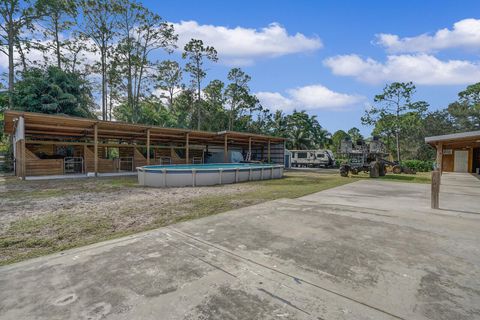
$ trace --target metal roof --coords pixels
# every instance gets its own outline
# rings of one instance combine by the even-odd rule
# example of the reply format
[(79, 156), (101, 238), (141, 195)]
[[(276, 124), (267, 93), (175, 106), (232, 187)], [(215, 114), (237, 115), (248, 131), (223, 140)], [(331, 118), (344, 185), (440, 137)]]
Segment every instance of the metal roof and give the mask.
[(283, 143), (285, 139), (278, 137), (242, 132), (229, 131), (215, 132), (203, 131), (175, 128), (166, 128), (162, 127), (128, 123), (115, 121), (106, 121), (95, 119), (91, 119), (61, 115), (53, 115), (7, 110), (4, 114), (4, 131), (9, 134), (13, 133), (16, 119), (22, 115), (25, 120), (25, 133), (31, 137), (42, 138), (72, 139), (93, 138), (94, 132), (94, 125), (97, 125), (98, 131), (98, 137), (104, 139), (117, 139), (135, 141), (145, 141), (147, 130), (150, 131), (150, 141), (159, 143), (166, 142), (184, 142), (188, 134), (190, 143), (209, 144), (223, 144), (227, 134), (228, 143), (247, 144), (251, 139), (252, 143), (264, 143), (270, 141), (273, 143)]
[(431, 144), (436, 142), (455, 141), (475, 140), (476, 139), (480, 140), (480, 131), (471, 131), (467, 132), (458, 133), (443, 135), (427, 137), (425, 138), (425, 142)]

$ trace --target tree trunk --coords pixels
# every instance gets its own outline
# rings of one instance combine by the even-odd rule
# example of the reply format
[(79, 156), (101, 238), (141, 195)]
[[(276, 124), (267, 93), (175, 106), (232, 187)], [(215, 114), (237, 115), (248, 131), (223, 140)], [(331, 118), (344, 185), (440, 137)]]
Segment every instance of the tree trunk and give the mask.
[(59, 18), (58, 15), (55, 15), (54, 20), (54, 27), (56, 51), (57, 61), (57, 65), (60, 70), (61, 68), (61, 54), (60, 50), (59, 33), (59, 27), (58, 29), (59, 20), (58, 22)]
[(12, 26), (10, 22), (8, 36), (8, 55), (9, 65), (8, 69), (9, 69), (8, 75), (9, 81), (8, 85), (9, 97), (9, 108), (13, 110), (13, 104), (14, 82), (14, 72), (15, 74), (14, 65), (14, 37), (15, 39), (13, 24)]
[(399, 136), (399, 132), (398, 127), (395, 134), (396, 136), (396, 143), (397, 155), (397, 159), (400, 164), (401, 159), (400, 154), (400, 147)]
[[(201, 80), (200, 75), (198, 75), (197, 80), (197, 130), (200, 130), (201, 128), (201, 119), (200, 121), (201, 113)], [(200, 64), (198, 60), (197, 61), (197, 70), (200, 70)]]
[(101, 60), (102, 86), (102, 120), (106, 120), (106, 107), (107, 109), (106, 102), (106, 46), (102, 44), (101, 53)]
[(19, 39), (17, 38), (16, 42), (17, 44), (18, 50), (20, 57), (20, 58), (22, 65), (22, 70), (25, 71), (27, 70), (27, 66), (26, 57), (24, 52), (21, 46), (21, 43)]

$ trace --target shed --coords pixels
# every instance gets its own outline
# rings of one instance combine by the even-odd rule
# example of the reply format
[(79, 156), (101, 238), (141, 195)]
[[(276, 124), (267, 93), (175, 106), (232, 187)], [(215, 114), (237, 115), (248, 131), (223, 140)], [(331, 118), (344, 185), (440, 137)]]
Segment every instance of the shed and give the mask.
[(480, 131), (469, 131), (471, 132), (466, 132), (435, 136), (425, 138), (425, 142), (436, 148), (437, 153), (436, 157), (437, 167), (443, 172), (453, 172), (476, 173), (480, 170)]
[(227, 131), (213, 132), (176, 128), (168, 128), (156, 126), (81, 118), (62, 115), (51, 115), (9, 110), (4, 113), (5, 124), (4, 131), (12, 136), (14, 148), (15, 172), (18, 177), (73, 174), (82, 175), (108, 173), (135, 172), (137, 167), (158, 164), (179, 164), (204, 163), (214, 149), (222, 153), (221, 162), (230, 162), (231, 150), (239, 152), (247, 159), (269, 162), (284, 165), (284, 138), (251, 133)]

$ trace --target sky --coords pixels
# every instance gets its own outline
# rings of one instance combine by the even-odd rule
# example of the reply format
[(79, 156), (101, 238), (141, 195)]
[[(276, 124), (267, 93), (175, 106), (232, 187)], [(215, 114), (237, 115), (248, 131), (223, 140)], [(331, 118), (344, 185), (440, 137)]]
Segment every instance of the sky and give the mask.
[(208, 80), (217, 78), (223, 80), (231, 67), (240, 67), (252, 77), (251, 88), (264, 106), (274, 110), (281, 109), (288, 113), (295, 108), (317, 116), (321, 125), (331, 132), (356, 126), (366, 135), (371, 134), (371, 128), (362, 126), (360, 119), (366, 108), (373, 103), (373, 96), (381, 92), (385, 84), (395, 81), (413, 81), (418, 87), (414, 99), (429, 101), (431, 110), (443, 109), (451, 102), (456, 100), (457, 93), (470, 84), (480, 81), (480, 1), (415, 1), (411, 0), (395, 1), (285, 1), (279, 0), (205, 1), (160, 1), (144, 0), (144, 4), (167, 20), (173, 23), (179, 35), (179, 47), (191, 38), (200, 38), (208, 45), (214, 46), (219, 53), (220, 61), (213, 65), (209, 65)]

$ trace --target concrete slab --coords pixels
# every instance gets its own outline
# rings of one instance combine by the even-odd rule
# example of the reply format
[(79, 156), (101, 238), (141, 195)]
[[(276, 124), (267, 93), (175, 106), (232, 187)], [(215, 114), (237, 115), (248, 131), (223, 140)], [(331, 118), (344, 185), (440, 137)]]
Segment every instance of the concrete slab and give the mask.
[(437, 213), (428, 208), (428, 186), (423, 185), (366, 180), (293, 200), (278, 200), (87, 247), (80, 248), (0, 268), (0, 319), (479, 319), (480, 313), (480, 216), (448, 211)]
[(480, 214), (480, 206), (478, 202), (480, 198), (480, 177), (474, 174), (456, 173), (443, 173), (441, 178), (440, 201), (440, 208), (444, 210), (452, 210), (460, 212)]

